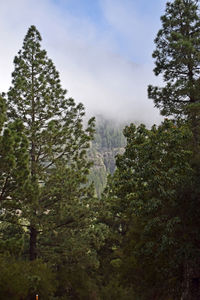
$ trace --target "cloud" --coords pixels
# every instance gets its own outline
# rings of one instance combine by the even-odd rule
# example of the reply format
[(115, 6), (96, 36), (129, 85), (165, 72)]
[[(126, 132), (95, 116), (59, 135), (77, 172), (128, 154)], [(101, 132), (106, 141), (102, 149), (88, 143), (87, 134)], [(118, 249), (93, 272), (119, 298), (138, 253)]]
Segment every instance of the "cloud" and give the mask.
[[(0, 2), (0, 33), (1, 39), (0, 66), (0, 91), (7, 90), (10, 84), (11, 77), (10, 76), (13, 68), (12, 61), (14, 56), (21, 47), (24, 36), (29, 26), (35, 24), (44, 39), (42, 44), (60, 72), (63, 87), (69, 89), (69, 95), (75, 98), (76, 101), (85, 103), (86, 111), (92, 114), (96, 114), (100, 113), (110, 117), (122, 120), (140, 121), (150, 124), (161, 120), (158, 111), (153, 108), (153, 103), (147, 99), (147, 85), (156, 81), (152, 72), (152, 64), (148, 62), (144, 64), (135, 63), (125, 55), (121, 48), (120, 42), (116, 38), (116, 32), (120, 33), (128, 42), (130, 48), (129, 52), (140, 37), (135, 35), (135, 30), (130, 29), (139, 27), (139, 19), (135, 11), (136, 17), (132, 20), (130, 11), (134, 13), (132, 8), (128, 6), (129, 1), (125, 1), (125, 6), (119, 4), (123, 1), (115, 0), (101, 2), (102, 12), (105, 19), (109, 26), (107, 31), (100, 32), (98, 26), (87, 18), (82, 18), (70, 14), (67, 10), (63, 12), (62, 8), (49, 0), (21, 0), (17, 1), (13, 0), (8, 0)], [(138, 51), (142, 52), (145, 42), (141, 40), (141, 49), (138, 45)], [(145, 21), (140, 32), (145, 32), (146, 25)], [(117, 21), (119, 15), (121, 15), (121, 22)], [(122, 24), (126, 19), (126, 25)]]
[[(153, 47), (153, 40), (155, 36), (158, 29), (158, 25), (160, 21), (160, 16), (155, 14), (159, 6), (159, 10), (163, 5), (162, 0), (155, 0), (151, 1), (141, 0), (101, 0), (101, 7), (105, 18), (110, 25), (112, 29), (124, 45), (124, 52), (131, 56), (133, 60), (134, 59), (143, 63), (150, 60)], [(152, 6), (154, 10), (152, 14)]]

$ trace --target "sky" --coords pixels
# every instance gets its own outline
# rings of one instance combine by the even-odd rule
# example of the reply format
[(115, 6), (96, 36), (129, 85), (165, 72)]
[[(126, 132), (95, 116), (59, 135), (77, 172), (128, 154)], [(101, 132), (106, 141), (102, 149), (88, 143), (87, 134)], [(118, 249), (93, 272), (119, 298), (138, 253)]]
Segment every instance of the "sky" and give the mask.
[(6, 92), (11, 84), (11, 74), (13, 70), (13, 58), (21, 48), (25, 34), (31, 25), (35, 25), (41, 34), (42, 38), (42, 47), (47, 50), (47, 54), (53, 61), (60, 74), (62, 86), (68, 90), (68, 96), (74, 98), (77, 103), (82, 102), (85, 106), (88, 115), (102, 114), (106, 117), (129, 122), (142, 122), (150, 125), (161, 122), (161, 117), (158, 110), (154, 108), (153, 102), (147, 98), (147, 84), (162, 85), (162, 79), (154, 77), (153, 70), (154, 66), (152, 55), (154, 48), (153, 40), (161, 26), (160, 17), (164, 12), (166, 1), (162, 0), (7, 0), (0, 2), (0, 35), (1, 39), (0, 56), (0, 92)]

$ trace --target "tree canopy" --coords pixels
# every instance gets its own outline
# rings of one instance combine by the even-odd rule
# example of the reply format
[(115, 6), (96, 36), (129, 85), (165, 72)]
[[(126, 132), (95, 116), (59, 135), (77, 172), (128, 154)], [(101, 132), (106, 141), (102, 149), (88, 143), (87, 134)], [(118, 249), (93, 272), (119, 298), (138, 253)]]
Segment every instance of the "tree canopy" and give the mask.
[[(108, 122), (99, 122), (96, 132), (96, 142), (93, 142), (93, 149), (89, 151), (94, 135), (94, 117), (87, 122), (84, 120), (85, 110), (82, 104), (78, 104), (71, 98), (67, 98), (67, 91), (62, 88), (58, 71), (41, 46), (42, 40), (39, 32), (34, 25), (29, 28), (24, 40), (22, 48), (14, 59), (14, 71), (12, 75), (12, 84), (7, 94), (0, 94), (0, 271), (0, 294), (6, 299), (34, 299), (37, 292), (42, 299), (107, 300), (116, 299), (161, 300), (171, 299), (200, 300), (200, 238), (199, 234), (200, 220), (200, 95), (200, 23), (199, 2), (195, 0), (174, 0), (166, 4), (165, 14), (161, 17), (162, 25), (155, 40), (156, 49), (153, 54), (155, 61), (155, 75), (163, 75), (164, 87), (148, 86), (148, 94), (162, 114), (171, 116), (159, 125), (148, 128), (143, 124), (138, 126), (131, 124), (125, 127), (123, 138), (119, 128), (115, 128)], [(91, 165), (90, 157), (102, 149), (107, 149), (107, 156), (102, 154), (103, 160), (110, 173), (105, 190), (99, 199), (94, 193), (94, 185), (91, 181), (96, 173), (90, 173)], [(116, 157), (116, 167), (109, 159), (112, 148), (117, 148), (126, 145)]]
[[(84, 119), (85, 110), (82, 104), (76, 104), (72, 98), (66, 98), (66, 90), (62, 89), (58, 73), (51, 59), (48, 58), (46, 51), (41, 49), (41, 36), (35, 26), (31, 26), (25, 37), (22, 48), (14, 59), (15, 68), (12, 74), (12, 84), (4, 100), (0, 99), (1, 112), (0, 119), (1, 130), (3, 133), (0, 137), (0, 149), (1, 167), (0, 181), (1, 203), (1, 221), (0, 225), (2, 254), (13, 255), (19, 259), (28, 259), (33, 263), (29, 265), (37, 265), (38, 259), (42, 259), (42, 268), (44, 262), (48, 263), (49, 272), (54, 272), (59, 282), (55, 295), (57, 298), (74, 294), (74, 299), (79, 299), (82, 293), (86, 293), (85, 298), (89, 299), (92, 288), (81, 286), (83, 277), (87, 277), (93, 287), (90, 273), (98, 267), (97, 250), (104, 241), (104, 232), (106, 235), (106, 225), (97, 223), (96, 218), (98, 203), (94, 196), (93, 185), (89, 184), (87, 178), (91, 164), (88, 158), (88, 150), (94, 134), (94, 118), (90, 119), (86, 125)], [(80, 273), (79, 286), (76, 282), (75, 273)], [(22, 268), (19, 263), (16, 270)], [(33, 291), (27, 290), (30, 295)]]
[(163, 88), (150, 86), (148, 88), (148, 94), (150, 99), (153, 99), (156, 107), (158, 107), (163, 115), (183, 115), (185, 107), (189, 104), (199, 103), (200, 95), (200, 50), (200, 9), (198, 0), (176, 0), (171, 2), (167, 2), (165, 14), (161, 17), (162, 27), (158, 32), (155, 42), (156, 49), (153, 53), (153, 57), (155, 60), (155, 65), (154, 72), (156, 76), (162, 73), (165, 85)]

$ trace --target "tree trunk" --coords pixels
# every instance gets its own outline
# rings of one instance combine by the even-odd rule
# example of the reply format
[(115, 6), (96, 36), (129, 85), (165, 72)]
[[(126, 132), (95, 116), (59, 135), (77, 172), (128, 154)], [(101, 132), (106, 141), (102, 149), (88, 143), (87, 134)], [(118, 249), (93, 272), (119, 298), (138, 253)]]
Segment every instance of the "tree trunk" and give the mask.
[[(31, 76), (31, 125), (31, 171), (32, 181), (34, 185), (36, 182), (36, 159), (35, 140), (36, 136), (35, 127), (35, 96), (34, 91), (35, 87), (34, 82), (34, 52), (32, 49), (32, 57)], [(30, 226), (30, 236), (29, 251), (30, 261), (32, 261), (36, 259), (37, 255), (37, 231), (33, 223)], [(34, 216), (35, 214), (36, 209), (34, 210)]]
[(190, 262), (186, 264), (185, 269), (185, 276), (183, 284), (183, 291), (182, 295), (181, 300), (199, 300), (200, 298), (200, 267), (199, 263), (196, 262), (195, 264)]
[(38, 233), (34, 226), (31, 226), (30, 229), (30, 236), (29, 251), (29, 255), (30, 261), (32, 261), (36, 259), (37, 257), (37, 233)]

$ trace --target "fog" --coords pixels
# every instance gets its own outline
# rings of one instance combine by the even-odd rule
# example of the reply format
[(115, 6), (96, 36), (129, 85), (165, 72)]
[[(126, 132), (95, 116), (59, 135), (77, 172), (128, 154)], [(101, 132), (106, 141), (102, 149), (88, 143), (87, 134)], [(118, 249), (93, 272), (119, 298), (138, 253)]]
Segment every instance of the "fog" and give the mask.
[(61, 9), (62, 0), (59, 7), (55, 1), (45, 0), (8, 0), (0, 2), (0, 33), (1, 39), (0, 62), (0, 91), (7, 91), (11, 81), (11, 73), (13, 69), (13, 59), (22, 45), (23, 39), (30, 25), (34, 24), (40, 32), (43, 38), (42, 47), (46, 49), (49, 57), (53, 60), (60, 75), (63, 88), (68, 89), (68, 96), (73, 97), (76, 102), (82, 102), (85, 106), (88, 115), (102, 114), (108, 118), (123, 121), (142, 122), (148, 124), (158, 123), (162, 120), (158, 111), (154, 107), (152, 101), (147, 98), (147, 84), (158, 84), (162, 81), (156, 78), (152, 72), (153, 66), (151, 55), (153, 48), (153, 39), (159, 27), (159, 15), (151, 27), (149, 17), (138, 15), (130, 1), (110, 0), (103, 0), (99, 2), (103, 18), (107, 25), (106, 29), (101, 30), (99, 25), (87, 18), (82, 18)]

